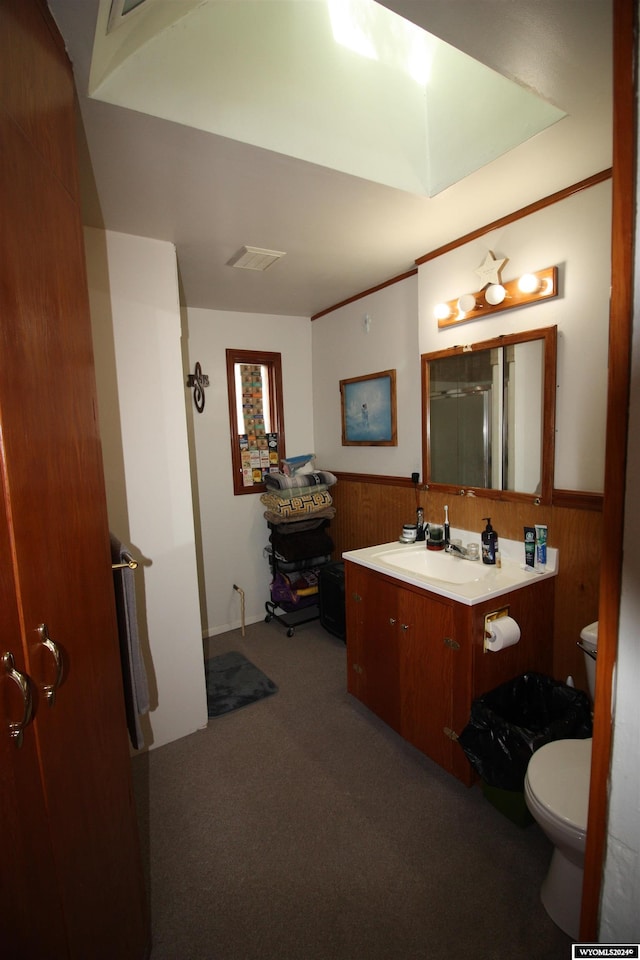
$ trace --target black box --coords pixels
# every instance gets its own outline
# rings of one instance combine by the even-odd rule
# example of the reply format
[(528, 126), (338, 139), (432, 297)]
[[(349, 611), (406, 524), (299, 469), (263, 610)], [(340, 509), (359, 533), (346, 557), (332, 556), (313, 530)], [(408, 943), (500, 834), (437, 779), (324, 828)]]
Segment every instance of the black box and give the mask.
[(318, 585), (319, 591), (319, 608), (321, 625), (329, 632), (346, 642), (345, 589), (345, 583), (344, 562), (340, 561), (327, 564), (320, 568)]

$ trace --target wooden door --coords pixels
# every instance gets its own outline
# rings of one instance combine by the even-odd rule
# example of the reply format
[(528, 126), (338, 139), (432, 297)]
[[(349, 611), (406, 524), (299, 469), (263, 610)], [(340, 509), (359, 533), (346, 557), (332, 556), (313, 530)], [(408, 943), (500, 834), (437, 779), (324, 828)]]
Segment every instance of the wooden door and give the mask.
[[(23, 747), (7, 742), (7, 711), (16, 709), (15, 683), (4, 675), (3, 756), (2, 805), (8, 807), (14, 835), (20, 839), (11, 867), (28, 887), (18, 958), (76, 958), (140, 960), (148, 947), (148, 927), (132, 787), (115, 614), (82, 235), (75, 178), (71, 174), (74, 90), (71, 72), (52, 22), (37, 0), (0, 0), (0, 206), (4, 214), (0, 220), (0, 464), (4, 485), (3, 554), (9, 558), (1, 580), (2, 648), (13, 652), (17, 667), (31, 677), (35, 694), (33, 722), (25, 729)], [(46, 951), (32, 950), (28, 938), (40, 925), (42, 913), (49, 913)], [(46, 692), (58, 680), (57, 653), (63, 666), (62, 680), (51, 703)], [(2, 863), (3, 884), (13, 885), (8, 863)], [(13, 923), (3, 908), (2, 933)], [(39, 785), (31, 762), (38, 753)], [(45, 627), (56, 646), (44, 645)], [(65, 953), (56, 948), (64, 930)], [(48, 887), (45, 880), (52, 869), (56, 880)]]

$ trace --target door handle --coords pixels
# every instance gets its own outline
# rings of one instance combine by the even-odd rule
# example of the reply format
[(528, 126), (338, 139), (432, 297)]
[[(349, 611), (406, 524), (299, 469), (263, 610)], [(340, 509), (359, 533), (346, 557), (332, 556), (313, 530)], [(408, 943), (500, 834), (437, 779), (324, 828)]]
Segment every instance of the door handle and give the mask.
[(51, 653), (54, 658), (56, 673), (53, 683), (49, 684), (44, 684), (42, 689), (46, 700), (49, 706), (53, 707), (56, 696), (56, 692), (61, 683), (63, 675), (63, 662), (60, 649), (56, 643), (49, 635), (47, 625), (44, 623), (38, 626), (37, 630), (42, 643)]
[(33, 703), (30, 685), (27, 676), (16, 669), (13, 654), (7, 650), (2, 656), (2, 660), (6, 670), (7, 675), (19, 688), (23, 698), (24, 703), (23, 716), (21, 721), (15, 722), (9, 722), (9, 729), (10, 737), (16, 741), (16, 746), (20, 749), (23, 739), (23, 731), (31, 719)]

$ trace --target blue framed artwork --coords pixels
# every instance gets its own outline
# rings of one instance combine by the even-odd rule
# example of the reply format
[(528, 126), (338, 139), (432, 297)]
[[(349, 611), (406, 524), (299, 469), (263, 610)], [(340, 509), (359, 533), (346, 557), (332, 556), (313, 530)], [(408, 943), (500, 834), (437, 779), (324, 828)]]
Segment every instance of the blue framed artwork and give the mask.
[(361, 377), (341, 380), (342, 445), (364, 445), (397, 446), (396, 407), (396, 370), (388, 370)]

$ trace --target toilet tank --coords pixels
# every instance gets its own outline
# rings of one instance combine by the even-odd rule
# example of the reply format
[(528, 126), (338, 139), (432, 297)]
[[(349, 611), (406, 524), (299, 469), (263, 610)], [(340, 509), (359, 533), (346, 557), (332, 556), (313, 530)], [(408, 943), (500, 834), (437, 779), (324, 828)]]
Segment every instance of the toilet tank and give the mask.
[(592, 702), (594, 702), (595, 692), (596, 660), (597, 654), (598, 632), (598, 620), (583, 628), (580, 634), (580, 645), (583, 652), (587, 676), (589, 691)]

